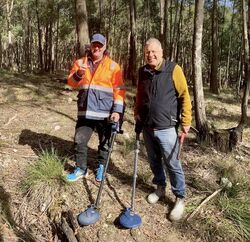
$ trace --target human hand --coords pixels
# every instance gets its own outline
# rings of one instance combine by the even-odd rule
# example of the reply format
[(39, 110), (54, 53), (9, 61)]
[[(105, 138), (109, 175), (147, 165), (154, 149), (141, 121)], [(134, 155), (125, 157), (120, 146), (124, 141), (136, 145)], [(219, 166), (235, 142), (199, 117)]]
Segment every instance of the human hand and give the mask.
[(182, 132), (186, 134), (188, 134), (189, 131), (191, 126), (189, 125), (187, 126), (182, 126)]
[(118, 122), (120, 118), (120, 114), (116, 112), (113, 112), (110, 117), (110, 120), (114, 122)]
[(134, 116), (135, 121), (141, 121), (141, 119), (139, 115), (138, 114)]
[(85, 63), (84, 63), (80, 65), (78, 71), (77, 70), (77, 75), (81, 77), (84, 75), (86, 70), (89, 66)]

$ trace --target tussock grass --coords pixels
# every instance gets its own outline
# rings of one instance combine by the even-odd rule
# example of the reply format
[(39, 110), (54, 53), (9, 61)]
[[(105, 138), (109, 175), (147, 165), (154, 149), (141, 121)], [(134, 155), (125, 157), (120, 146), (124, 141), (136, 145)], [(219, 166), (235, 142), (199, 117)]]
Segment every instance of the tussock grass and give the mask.
[(133, 139), (127, 140), (129, 139), (125, 139), (123, 145), (122, 149), (122, 153), (125, 158), (128, 157), (129, 154), (135, 150), (135, 140)]
[(65, 160), (61, 160), (56, 151), (57, 150), (51, 149), (51, 151), (45, 150), (43, 150), (41, 154), (40, 154), (37, 162), (29, 167), (28, 166), (26, 181), (25, 179), (24, 184), (27, 189), (32, 188), (33, 188), (38, 185), (42, 184), (46, 185), (51, 186), (51, 187), (61, 185), (59, 186), (66, 184), (66, 181), (63, 175), (64, 168), (63, 164), (67, 161)]
[(250, 240), (250, 199), (248, 199), (228, 198), (227, 196), (224, 196), (219, 199), (219, 204), (221, 207), (226, 218), (230, 219), (232, 221), (236, 228), (240, 236), (244, 237), (248, 240)]
[[(41, 214), (47, 211), (55, 210), (59, 203), (60, 204), (62, 200), (62, 196), (65, 186), (67, 183), (65, 179), (63, 174), (64, 170), (64, 164), (66, 161), (66, 159), (61, 159), (58, 155), (55, 149), (52, 148), (51, 150), (43, 150), (35, 164), (33, 164), (27, 168), (26, 176), (22, 184), (22, 188), (24, 188), (26, 193), (23, 204), (25, 204), (25, 207), (28, 207), (34, 211), (38, 210)], [(23, 208), (22, 211), (27, 210)], [(26, 215), (20, 215), (22, 217)]]
[(225, 188), (224, 191), (217, 201), (217, 206), (222, 210), (222, 214), (224, 218), (220, 226), (220, 230), (231, 231), (224, 234), (230, 234), (230, 237), (234, 237), (239, 239), (245, 238), (250, 241), (250, 201), (249, 197), (250, 193), (250, 184), (249, 177), (235, 161), (234, 157), (226, 156), (228, 158), (218, 163), (216, 169), (222, 177), (227, 177), (232, 183), (232, 187)]

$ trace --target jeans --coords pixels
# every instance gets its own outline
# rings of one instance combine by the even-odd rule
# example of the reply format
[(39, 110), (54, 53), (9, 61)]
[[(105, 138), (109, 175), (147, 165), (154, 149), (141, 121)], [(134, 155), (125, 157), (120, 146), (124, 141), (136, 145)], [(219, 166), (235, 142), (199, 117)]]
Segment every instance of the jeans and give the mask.
[(109, 142), (111, 134), (111, 128), (107, 121), (108, 120), (91, 120), (83, 118), (79, 118), (77, 121), (75, 133), (74, 143), (75, 143), (74, 147), (75, 151), (75, 157), (76, 165), (82, 169), (85, 170), (87, 167), (87, 159), (88, 143), (95, 129), (97, 131), (99, 139), (98, 153), (98, 157), (97, 158), (100, 164), (104, 164), (106, 162), (108, 155)]
[(159, 185), (166, 186), (166, 175), (168, 174), (170, 179), (171, 189), (176, 197), (185, 198), (185, 179), (181, 164), (177, 157), (179, 146), (178, 135), (175, 127), (170, 128), (161, 130), (155, 130), (148, 128), (143, 128), (143, 135), (146, 149), (150, 165), (152, 171), (154, 176), (153, 181), (154, 184)]

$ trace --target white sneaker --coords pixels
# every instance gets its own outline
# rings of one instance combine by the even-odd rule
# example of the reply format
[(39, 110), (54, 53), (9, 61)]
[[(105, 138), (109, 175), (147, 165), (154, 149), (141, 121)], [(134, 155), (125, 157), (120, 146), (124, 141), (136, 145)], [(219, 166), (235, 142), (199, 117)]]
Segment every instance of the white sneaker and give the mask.
[(170, 214), (169, 219), (172, 221), (177, 221), (181, 219), (184, 213), (185, 205), (185, 203), (184, 198), (176, 198), (176, 200), (175, 205)]
[(165, 186), (159, 185), (158, 185), (155, 191), (156, 192), (154, 192), (149, 195), (148, 194), (147, 201), (151, 204), (155, 204), (160, 198), (165, 196)]

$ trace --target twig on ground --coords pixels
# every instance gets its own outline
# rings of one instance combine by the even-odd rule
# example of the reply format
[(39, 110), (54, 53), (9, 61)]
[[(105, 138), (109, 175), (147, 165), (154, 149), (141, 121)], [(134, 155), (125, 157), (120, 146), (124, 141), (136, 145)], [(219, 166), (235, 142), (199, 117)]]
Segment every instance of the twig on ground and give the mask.
[(223, 177), (221, 180), (221, 182), (222, 186), (214, 192), (203, 201), (192, 213), (188, 216), (186, 220), (188, 221), (194, 217), (194, 216), (200, 209), (205, 204), (219, 193), (225, 188), (228, 187), (232, 187), (232, 183), (226, 178)]
[(62, 216), (62, 221), (61, 228), (64, 233), (66, 236), (69, 242), (78, 242), (75, 236), (73, 231), (68, 224), (65, 218), (63, 217)]
[[(22, 208), (24, 207), (22, 206), (26, 205), (27, 208), (27, 198), (30, 194), (32, 190), (32, 189), (29, 188), (26, 194), (23, 199), (21, 204), (18, 209), (18, 210), (15, 215), (14, 217), (14, 221), (16, 221), (17, 217), (21, 211), (27, 210)], [(22, 213), (22, 217), (25, 217), (23, 215)]]
[(82, 242), (83, 241), (80, 237), (79, 233), (78, 229), (79, 231), (79, 226), (74, 215), (73, 214), (73, 213), (70, 209), (67, 214), (71, 224), (72, 225), (75, 236), (77, 238), (78, 242)]
[(8, 120), (7, 123), (4, 124), (4, 126), (8, 126), (17, 116), (17, 114), (16, 114)]
[(220, 192), (222, 191), (224, 187), (222, 188), (221, 188), (217, 190), (209, 196), (204, 200), (203, 201), (188, 217), (186, 220), (188, 221), (193, 218), (195, 214), (199, 211), (201, 207), (214, 197)]

